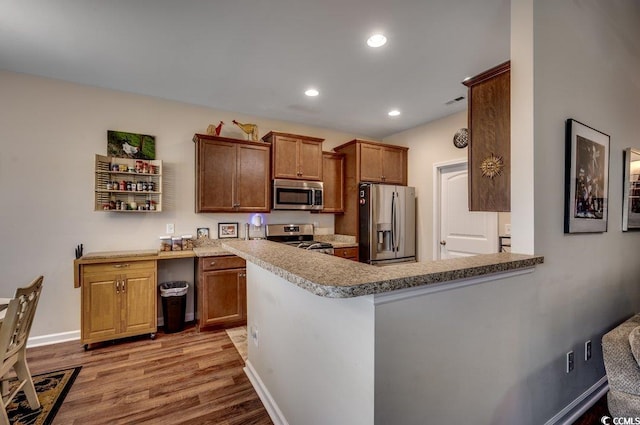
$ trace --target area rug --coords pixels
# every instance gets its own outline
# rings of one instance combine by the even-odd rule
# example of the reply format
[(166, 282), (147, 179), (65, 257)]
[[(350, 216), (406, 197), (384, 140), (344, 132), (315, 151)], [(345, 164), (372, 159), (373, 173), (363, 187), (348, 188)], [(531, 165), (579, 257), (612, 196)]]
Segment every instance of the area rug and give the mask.
[[(11, 424), (16, 425), (47, 425), (51, 424), (72, 385), (81, 369), (81, 366), (32, 376), (39, 400), (41, 404), (41, 408), (36, 410), (31, 409), (23, 391), (18, 392), (10, 404), (6, 408)], [(17, 384), (17, 381), (13, 381), (13, 385)], [(12, 386), (11, 380), (8, 386)]]

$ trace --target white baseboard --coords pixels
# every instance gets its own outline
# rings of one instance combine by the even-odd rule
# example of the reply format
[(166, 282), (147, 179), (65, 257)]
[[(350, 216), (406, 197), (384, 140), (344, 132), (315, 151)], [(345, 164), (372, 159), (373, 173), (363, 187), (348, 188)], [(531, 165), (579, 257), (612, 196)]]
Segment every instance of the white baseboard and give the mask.
[(80, 340), (80, 330), (75, 330), (77, 331), (72, 331), (60, 333), (46, 335), (33, 337), (30, 337), (27, 342), (27, 348), (42, 346), (58, 343), (76, 340)]
[(283, 414), (279, 408), (250, 362), (251, 361), (247, 360), (244, 370), (254, 388), (268, 413), (272, 421), (276, 425), (289, 425)]
[[(71, 331), (53, 334), (38, 336), (29, 338), (27, 344), (27, 348), (42, 346), (59, 343), (76, 340), (80, 340), (81, 334), (79, 329), (75, 331)], [(187, 313), (185, 316), (185, 321), (189, 322), (194, 320), (194, 313)], [(161, 315), (158, 319), (158, 326), (163, 326), (164, 324), (163, 318)]]
[(545, 425), (555, 425), (559, 424), (566, 425), (571, 425), (603, 396), (608, 392), (608, 381), (606, 376), (604, 376), (577, 398), (545, 423)]

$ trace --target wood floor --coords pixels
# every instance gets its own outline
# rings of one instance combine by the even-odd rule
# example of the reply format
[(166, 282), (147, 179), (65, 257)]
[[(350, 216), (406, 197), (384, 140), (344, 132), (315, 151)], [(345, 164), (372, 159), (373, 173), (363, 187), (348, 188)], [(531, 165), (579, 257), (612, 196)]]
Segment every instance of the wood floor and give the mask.
[(102, 345), (85, 352), (79, 341), (70, 342), (27, 349), (27, 355), (32, 374), (82, 365), (82, 369), (54, 420), (54, 424), (190, 424), (272, 424), (265, 409), (242, 369), (245, 363), (224, 331), (196, 333), (194, 327), (188, 327), (185, 331), (173, 334), (159, 332), (153, 341), (146, 337)]

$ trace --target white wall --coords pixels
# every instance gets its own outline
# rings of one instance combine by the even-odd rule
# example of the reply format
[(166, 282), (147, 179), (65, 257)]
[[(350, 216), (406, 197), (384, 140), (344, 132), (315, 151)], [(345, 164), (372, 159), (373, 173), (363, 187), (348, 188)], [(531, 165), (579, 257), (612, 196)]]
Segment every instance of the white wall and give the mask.
[(373, 296), (366, 296), (351, 298), (328, 298), (315, 295), (252, 263), (247, 263), (248, 330), (250, 335), (257, 330), (258, 343), (248, 336), (248, 364), (257, 374), (289, 424), (325, 425), (329, 424), (372, 425), (374, 416), (374, 334), (375, 330)]
[[(157, 248), (159, 235), (165, 234), (165, 223), (175, 223), (176, 234), (195, 233), (196, 227), (210, 227), (212, 238), (217, 235), (217, 223), (221, 221), (247, 222), (251, 214), (194, 214), (194, 132), (205, 132), (208, 125), (222, 120), (226, 122), (221, 135), (242, 138), (243, 134), (231, 123), (232, 119), (259, 124), (260, 137), (272, 129), (325, 138), (324, 150), (328, 150), (355, 137), (367, 137), (259, 118), (159, 99), (89, 87), (13, 73), (0, 72), (0, 203), (1, 236), (4, 241), (0, 254), (0, 296), (12, 296), (16, 286), (28, 284), (36, 275), (45, 275), (44, 288), (32, 331), (32, 337), (80, 330), (80, 290), (73, 288), (73, 261), (76, 244), (84, 243), (85, 252)], [(94, 211), (94, 154), (106, 154), (106, 130), (118, 130), (156, 135), (156, 158), (164, 160), (164, 212), (151, 214), (124, 214)], [(321, 227), (333, 230), (333, 215), (302, 212), (278, 212), (267, 215), (267, 223), (298, 222), (317, 222)], [(192, 271), (181, 262), (174, 270), (160, 266), (159, 280), (192, 280)]]
[[(639, 260), (640, 233), (621, 233), (622, 203), (622, 150), (629, 146), (639, 146), (640, 122), (637, 115), (640, 110), (640, 56), (638, 52), (640, 6), (636, 0), (561, 2), (542, 0), (534, 2), (534, 59), (535, 211), (535, 251), (545, 255), (545, 264), (536, 275), (536, 297), (530, 301), (538, 306), (535, 316), (530, 319), (536, 322), (539, 344), (532, 348), (531, 354), (543, 367), (530, 378), (530, 387), (536, 389), (535, 407), (552, 411), (565, 405), (604, 375), (600, 345), (601, 335), (619, 322), (640, 310)], [(574, 118), (611, 136), (609, 167), (609, 206), (608, 229), (607, 233), (565, 235), (563, 231), (565, 137), (565, 121)], [(574, 374), (563, 374), (563, 354), (571, 349), (582, 354), (582, 345), (587, 338), (594, 341), (594, 360), (589, 363), (578, 362)]]
[(396, 134), (384, 139), (385, 143), (395, 144), (409, 147), (408, 162), (408, 185), (416, 187), (417, 205), (416, 228), (417, 236), (417, 257), (419, 261), (433, 260), (433, 164), (454, 159), (467, 159), (467, 149), (459, 149), (454, 147), (452, 140), (455, 133), (458, 129), (467, 127), (467, 110), (448, 116), (433, 122)]
[[(512, 122), (512, 149), (517, 158), (512, 178), (512, 207), (511, 220), (515, 250), (545, 255), (545, 263), (528, 275), (430, 295), (422, 304), (397, 310), (385, 305), (376, 310), (377, 318), (383, 318), (385, 340), (376, 340), (376, 361), (393, 357), (398, 370), (388, 371), (390, 378), (411, 370), (406, 386), (390, 399), (388, 411), (376, 412), (382, 419), (402, 415), (402, 423), (463, 423), (472, 417), (475, 424), (541, 424), (566, 413), (565, 408), (605, 377), (600, 341), (603, 334), (640, 309), (640, 263), (636, 257), (640, 246), (640, 232), (621, 232), (622, 178), (622, 149), (639, 145), (640, 123), (637, 114), (640, 109), (640, 56), (637, 48), (640, 35), (638, 3), (634, 0), (611, 2), (558, 2), (551, 0), (512, 0), (512, 65), (512, 94), (521, 102)], [(608, 233), (569, 235), (563, 234), (565, 138), (564, 126), (566, 118), (573, 118), (611, 135)], [(573, 373), (565, 374), (565, 354), (572, 349), (577, 357)], [(583, 343), (593, 340), (593, 358), (584, 362)], [(405, 350), (392, 350), (407, 335), (414, 342)], [(411, 184), (416, 185), (429, 176), (410, 176)], [(405, 326), (408, 319), (415, 320), (415, 326)]]

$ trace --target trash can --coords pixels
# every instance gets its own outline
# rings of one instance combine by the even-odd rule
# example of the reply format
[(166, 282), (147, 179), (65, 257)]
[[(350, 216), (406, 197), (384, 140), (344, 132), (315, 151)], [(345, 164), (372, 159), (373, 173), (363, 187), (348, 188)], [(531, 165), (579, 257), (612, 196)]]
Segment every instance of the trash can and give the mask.
[(184, 329), (186, 310), (186, 302), (188, 287), (188, 283), (183, 281), (162, 282), (159, 287), (161, 295), (164, 321), (164, 329), (166, 333), (172, 333), (181, 331)]

